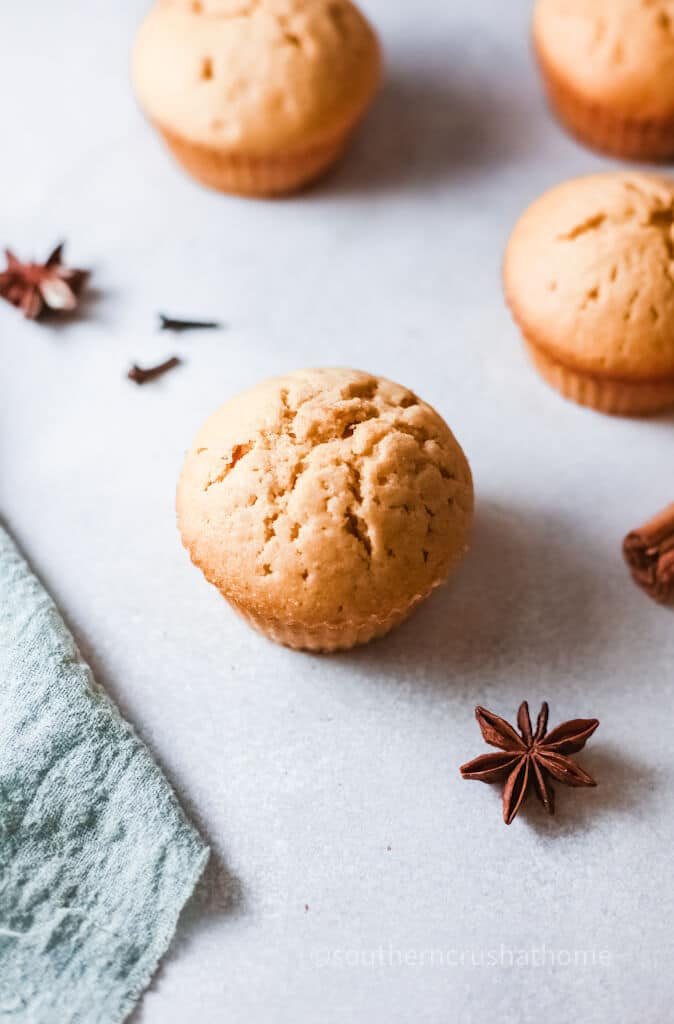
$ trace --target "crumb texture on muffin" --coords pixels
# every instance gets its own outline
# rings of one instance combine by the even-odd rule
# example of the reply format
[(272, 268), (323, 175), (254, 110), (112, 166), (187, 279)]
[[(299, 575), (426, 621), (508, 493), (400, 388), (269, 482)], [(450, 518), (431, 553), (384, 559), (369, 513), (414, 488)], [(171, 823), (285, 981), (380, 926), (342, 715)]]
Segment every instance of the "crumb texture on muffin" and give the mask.
[(515, 318), (528, 340), (570, 369), (633, 383), (674, 382), (674, 183), (665, 178), (642, 174), (617, 172), (571, 180), (545, 194), (524, 213), (510, 238), (504, 265), (504, 279), (507, 299)]
[(359, 118), (376, 89), (380, 74), (380, 54), (376, 34), (351, 0), (158, 0), (138, 31), (133, 56), (133, 79), (141, 106), (156, 124), (184, 140), (255, 156), (314, 145), (346, 131)]
[(674, 4), (669, 0), (538, 0), (534, 15), (534, 39), (539, 57), (552, 74), (578, 96), (597, 103), (624, 117), (665, 119), (674, 115)]
[(472, 478), (464, 454), (442, 417), (408, 390), (385, 379), (350, 370), (307, 370), (270, 380), (228, 402), (205, 423), (187, 457), (178, 487), (178, 515), (183, 541), (196, 565), (233, 603), (267, 619), (310, 626), (389, 618), (396, 609), (404, 610), (444, 579), (466, 550), (472, 515)]

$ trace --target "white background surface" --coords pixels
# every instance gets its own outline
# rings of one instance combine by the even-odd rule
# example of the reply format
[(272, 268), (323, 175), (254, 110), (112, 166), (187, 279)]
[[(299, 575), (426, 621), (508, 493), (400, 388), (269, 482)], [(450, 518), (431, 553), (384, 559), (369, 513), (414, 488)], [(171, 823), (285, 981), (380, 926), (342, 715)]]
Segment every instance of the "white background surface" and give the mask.
[[(502, 301), (499, 276), (503, 247), (517, 215), (544, 187), (608, 164), (565, 138), (546, 112), (529, 49), (527, 1), (366, 0), (388, 53), (388, 84), (349, 157), (325, 184), (302, 198), (272, 203), (237, 200), (202, 191), (175, 169), (135, 107), (128, 83), (128, 52), (143, 0), (3, 3), (0, 34), (2, 121), (0, 240), (41, 258), (63, 236), (73, 262), (94, 268), (95, 293), (82, 318), (61, 327), (25, 324), (9, 306), (0, 307), (0, 512), (59, 603), (96, 673), (149, 744), (214, 849), (214, 866), (186, 915), (169, 956), (134, 1020), (147, 1024), (232, 1021), (238, 1024), (462, 1024), (466, 1022), (662, 1022), (672, 1017), (674, 750), (671, 737), (674, 619), (632, 587), (620, 558), (622, 535), (673, 498), (674, 419), (634, 423), (601, 417), (561, 401), (531, 371)], [(174, 529), (174, 486), (185, 449), (203, 418), (228, 397), (266, 376), (305, 365), (356, 365), (406, 383), (441, 410), (469, 454), (479, 495), (474, 549), (456, 578), (409, 623), (383, 642), (341, 657), (310, 657), (277, 648), (248, 630), (190, 565)], [(579, 760), (601, 783), (595, 791), (558, 790), (558, 815), (550, 821), (533, 801), (509, 829), (502, 824), (499, 789), (460, 781), (458, 765), (485, 751), (472, 711), (479, 702), (512, 719), (524, 698), (551, 701), (551, 724), (573, 716), (598, 716), (602, 726)], [(225, 318), (227, 332), (173, 338), (154, 331), (156, 311)], [(177, 351), (185, 366), (143, 390), (123, 379), (130, 360), (148, 364)], [(544, 947), (545, 966), (524, 966), (520, 952)], [(445, 953), (445, 964), (429, 965), (431, 949)]]

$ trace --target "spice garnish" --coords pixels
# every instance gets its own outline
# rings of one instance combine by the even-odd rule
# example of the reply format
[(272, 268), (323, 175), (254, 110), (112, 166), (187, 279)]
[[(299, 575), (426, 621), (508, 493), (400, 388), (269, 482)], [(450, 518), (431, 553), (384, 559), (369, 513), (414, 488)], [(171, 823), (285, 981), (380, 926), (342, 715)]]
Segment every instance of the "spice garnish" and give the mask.
[(159, 377), (179, 365), (181, 361), (179, 358), (174, 356), (162, 363), (148, 368), (142, 368), (134, 364), (129, 370), (127, 375), (129, 379), (140, 385), (148, 382)]
[(623, 553), (634, 580), (647, 594), (660, 603), (664, 604), (674, 602), (674, 504), (671, 504), (642, 527), (629, 533), (623, 542)]
[(58, 312), (72, 312), (76, 307), (80, 293), (89, 275), (89, 271), (66, 267), (62, 261), (64, 243), (60, 243), (52, 252), (44, 263), (23, 263), (9, 249), (5, 250), (7, 265), (5, 270), (0, 273), (0, 297), (20, 309), (26, 318), (33, 320), (39, 317), (45, 308)]
[(520, 736), (506, 720), (481, 707), (476, 708), (475, 714), (485, 742), (500, 749), (503, 753), (481, 755), (463, 766), (459, 770), (464, 779), (473, 779), (489, 783), (506, 780), (503, 798), (503, 818), (508, 825), (513, 821), (532, 786), (549, 814), (554, 814), (554, 792), (549, 778), (573, 787), (595, 786), (596, 782), (567, 755), (580, 751), (599, 725), (598, 719), (578, 719), (567, 721), (547, 733), (549, 708), (547, 702), (543, 702), (534, 733), (526, 700), (520, 705), (517, 720)]
[(220, 329), (223, 325), (218, 321), (185, 320), (171, 317), (158, 313), (160, 330), (168, 330), (177, 332), (204, 329)]

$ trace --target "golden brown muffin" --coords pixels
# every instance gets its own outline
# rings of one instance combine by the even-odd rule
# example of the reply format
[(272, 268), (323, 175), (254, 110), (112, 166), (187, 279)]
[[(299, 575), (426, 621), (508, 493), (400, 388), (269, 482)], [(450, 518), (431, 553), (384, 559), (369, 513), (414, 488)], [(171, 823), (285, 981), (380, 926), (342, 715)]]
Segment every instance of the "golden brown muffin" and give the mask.
[(674, 404), (674, 183), (668, 179), (644, 174), (615, 172), (595, 175), (566, 182), (543, 195), (520, 217), (509, 242), (503, 267), (506, 299), (524, 336), (534, 363), (543, 376), (567, 397), (603, 412), (630, 415), (657, 412)]
[(385, 634), (446, 578), (466, 552), (472, 519), (473, 491), (470, 469), (461, 448), (441, 416), (407, 389), (387, 380), (354, 370), (327, 369), (300, 371), (265, 382), (229, 401), (205, 422), (187, 456), (177, 490), (178, 521), (183, 541), (195, 564), (249, 622), (271, 638), (290, 647), (326, 651), (349, 648)]
[(567, 128), (582, 141), (602, 151), (621, 156), (644, 160), (667, 160), (674, 155), (674, 4), (669, 0), (537, 0), (534, 16), (534, 44), (552, 106)]
[(349, 0), (158, 0), (137, 34), (133, 57), (133, 78), (139, 103), (184, 168), (199, 181), (220, 191), (265, 196), (295, 191), (327, 170), (341, 152), (376, 92), (381, 72), (380, 48), (373, 29)]

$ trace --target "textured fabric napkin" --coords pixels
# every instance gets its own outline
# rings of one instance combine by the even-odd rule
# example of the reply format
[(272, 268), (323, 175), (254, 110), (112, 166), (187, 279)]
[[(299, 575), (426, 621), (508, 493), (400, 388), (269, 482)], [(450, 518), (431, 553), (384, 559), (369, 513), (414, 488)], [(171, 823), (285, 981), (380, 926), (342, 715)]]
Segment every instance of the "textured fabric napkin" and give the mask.
[(184, 816), (175, 795), (142, 743), (92, 678), (56, 608), (0, 526), (0, 1019), (23, 1024), (115, 1024), (124, 1020), (148, 982), (171, 939), (180, 911), (192, 892), (208, 858), (208, 850)]

